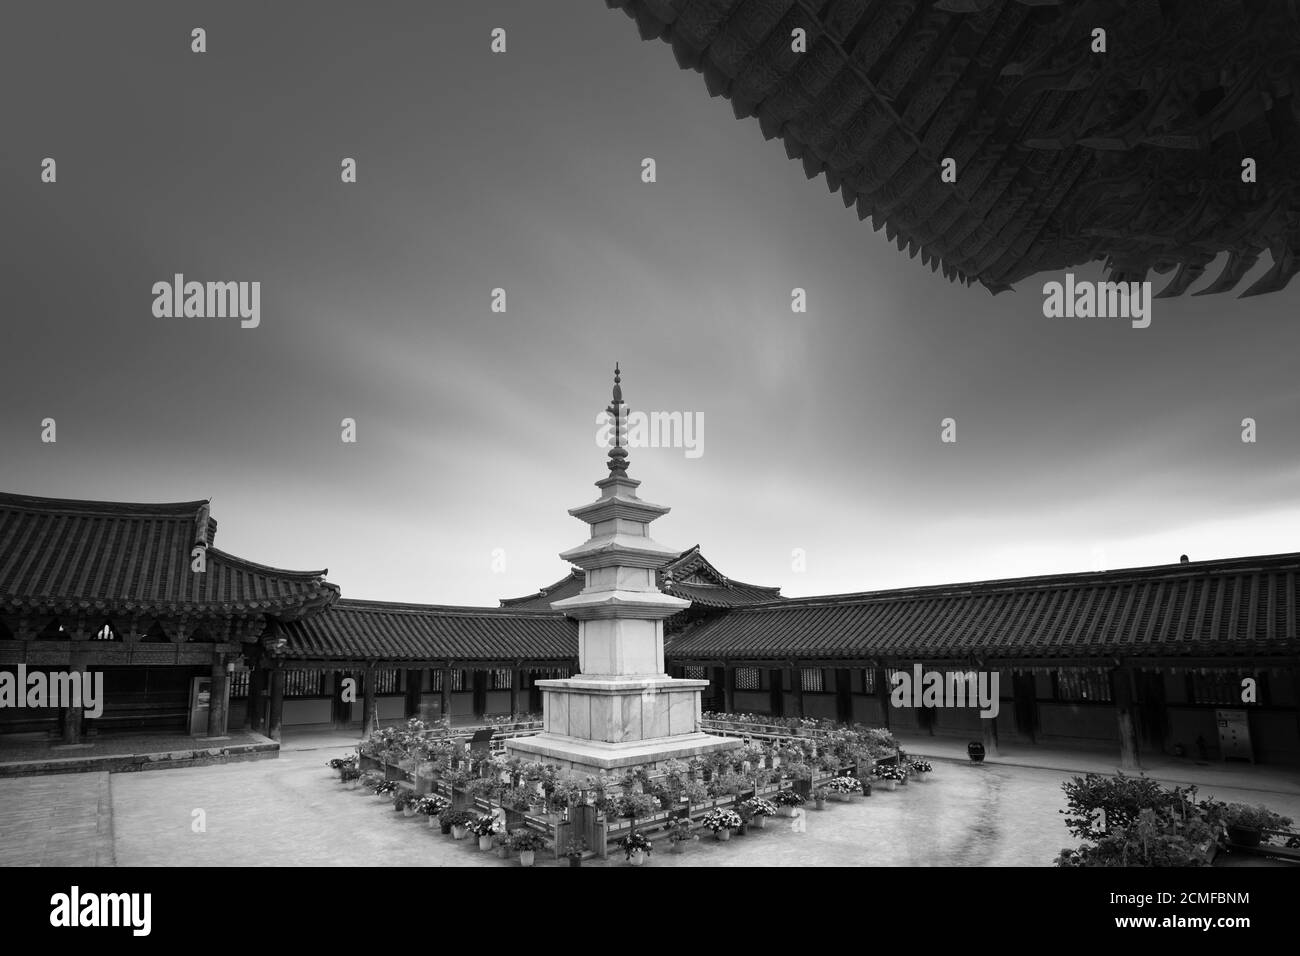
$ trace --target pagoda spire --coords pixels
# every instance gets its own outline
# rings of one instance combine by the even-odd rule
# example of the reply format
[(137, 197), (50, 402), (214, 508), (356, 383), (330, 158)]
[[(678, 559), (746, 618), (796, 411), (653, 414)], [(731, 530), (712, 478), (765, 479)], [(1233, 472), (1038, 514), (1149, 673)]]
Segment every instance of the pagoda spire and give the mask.
[(610, 416), (613, 433), (613, 445), (608, 454), (609, 460), (607, 464), (612, 477), (626, 477), (628, 461), (625, 445), (626, 431), (626, 409), (622, 394), (621, 383), (621, 374), (618, 362), (616, 362), (611, 402), (606, 411)]

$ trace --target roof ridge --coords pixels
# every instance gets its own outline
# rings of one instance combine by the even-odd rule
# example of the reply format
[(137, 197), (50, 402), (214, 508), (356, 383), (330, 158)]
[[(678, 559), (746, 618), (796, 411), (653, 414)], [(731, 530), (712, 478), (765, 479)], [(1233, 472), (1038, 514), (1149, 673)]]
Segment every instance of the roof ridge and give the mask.
[(0, 507), (51, 512), (61, 511), (83, 513), (123, 514), (147, 516), (186, 517), (193, 519), (199, 508), (208, 503), (207, 498), (185, 502), (129, 502), (80, 499), (53, 498), (5, 492), (0, 492)]
[(1054, 574), (925, 585), (869, 591), (838, 593), (797, 597), (786, 596), (781, 601), (761, 602), (734, 608), (738, 612), (774, 607), (794, 608), (836, 603), (850, 603), (854, 598), (863, 601), (916, 596), (936, 597), (973, 590), (1029, 590), (1056, 586), (1096, 584), (1120, 584), (1130, 581), (1154, 580), (1160, 577), (1194, 577), (1219, 572), (1243, 572), (1272, 570), (1263, 566), (1263, 561), (1282, 566), (1293, 563), (1300, 570), (1300, 552), (1251, 556), (1087, 572), (1059, 572)]

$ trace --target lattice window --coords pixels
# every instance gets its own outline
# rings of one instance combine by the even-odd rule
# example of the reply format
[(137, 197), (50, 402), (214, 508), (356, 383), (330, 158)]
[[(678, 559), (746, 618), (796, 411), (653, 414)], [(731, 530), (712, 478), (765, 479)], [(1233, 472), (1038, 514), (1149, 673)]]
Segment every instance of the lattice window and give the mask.
[(298, 698), (326, 696), (322, 691), (324, 672), (307, 670), (285, 670), (284, 675), (284, 697), (289, 698)]
[(700, 665), (686, 665), (684, 668), (684, 675), (685, 679), (698, 680), (707, 680), (707, 667)]
[(862, 670), (862, 681), (863, 693), (866, 695), (872, 695), (876, 693), (875, 678), (875, 670), (870, 668)]
[[(1242, 681), (1244, 674), (1230, 670), (1211, 670), (1204, 674), (1196, 672), (1189, 675), (1190, 680), (1189, 697), (1191, 703), (1198, 704), (1233, 705), (1241, 706)], [(1263, 703), (1263, 680), (1258, 680), (1257, 685), (1257, 702)]]
[(512, 671), (508, 668), (497, 668), (489, 671), (489, 690), (508, 690), (512, 689)]
[(1064, 668), (1055, 673), (1056, 699), (1060, 701), (1077, 701), (1110, 702), (1112, 698), (1110, 680), (1107, 674), (1099, 671)]
[(232, 673), (230, 679), (230, 695), (232, 699), (237, 698), (247, 698), (249, 694), (249, 689), (251, 674), (251, 670), (240, 670)]
[(801, 668), (801, 687), (804, 692), (825, 692), (824, 671), (819, 668)]
[(372, 673), (375, 684), (375, 694), (380, 695), (393, 695), (399, 693), (399, 670), (395, 669), (374, 670)]
[(756, 691), (761, 690), (761, 673), (758, 667), (737, 667), (734, 672), (734, 689), (741, 691)]

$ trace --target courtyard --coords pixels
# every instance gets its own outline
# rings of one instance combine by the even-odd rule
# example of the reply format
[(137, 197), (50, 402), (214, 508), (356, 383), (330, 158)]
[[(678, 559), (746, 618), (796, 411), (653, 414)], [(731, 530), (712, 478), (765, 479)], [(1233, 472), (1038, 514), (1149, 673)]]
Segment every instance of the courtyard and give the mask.
[[(137, 773), (85, 773), (0, 780), (0, 865), (239, 866), (518, 866), (479, 850), (472, 840), (452, 841), (419, 817), (407, 818), (365, 790), (344, 788), (325, 762), (354, 752), (355, 738), (333, 733), (290, 735), (278, 759)], [(770, 819), (766, 828), (721, 843), (707, 837), (689, 844), (682, 855), (669, 853), (667, 841), (657, 841), (651, 866), (1048, 866), (1061, 848), (1073, 844), (1062, 823), (1064, 769), (995, 764), (977, 766), (936, 752), (931, 779), (850, 803), (829, 803), (824, 811), (805, 808), (803, 819)], [(1202, 786), (1202, 795), (1230, 801), (1263, 802), (1283, 813), (1300, 817), (1300, 793), (1251, 789), (1249, 779), (1237, 774)], [(626, 865), (621, 852), (612, 851), (608, 860), (588, 860), (585, 865)], [(538, 866), (566, 865), (541, 852)]]

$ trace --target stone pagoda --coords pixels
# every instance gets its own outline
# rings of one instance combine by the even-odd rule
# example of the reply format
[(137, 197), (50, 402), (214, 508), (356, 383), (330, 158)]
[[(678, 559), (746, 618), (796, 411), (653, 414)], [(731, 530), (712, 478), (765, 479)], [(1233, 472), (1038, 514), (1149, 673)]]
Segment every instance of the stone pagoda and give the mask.
[(626, 409), (622, 396), (620, 372), (616, 364), (612, 400), (608, 408), (612, 432), (607, 477), (595, 482), (601, 493), (596, 501), (568, 511), (590, 526), (590, 538), (560, 557), (585, 571), (585, 586), (578, 595), (552, 603), (551, 608), (579, 621), (579, 674), (569, 679), (537, 681), (543, 695), (544, 727), (542, 734), (507, 741), (511, 756), (552, 761), (563, 767), (591, 773), (660, 763), (673, 758), (682, 759), (741, 746), (741, 740), (711, 736), (700, 731), (701, 693), (708, 681), (669, 678), (664, 665), (664, 620), (690, 606), (690, 601), (663, 593), (657, 586), (656, 570), (679, 553), (651, 539), (648, 525), (671, 509), (639, 499), (636, 492), (640, 482), (627, 476)]

